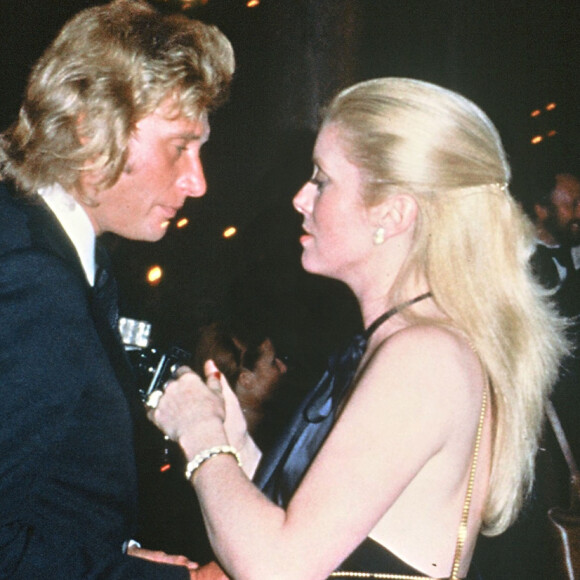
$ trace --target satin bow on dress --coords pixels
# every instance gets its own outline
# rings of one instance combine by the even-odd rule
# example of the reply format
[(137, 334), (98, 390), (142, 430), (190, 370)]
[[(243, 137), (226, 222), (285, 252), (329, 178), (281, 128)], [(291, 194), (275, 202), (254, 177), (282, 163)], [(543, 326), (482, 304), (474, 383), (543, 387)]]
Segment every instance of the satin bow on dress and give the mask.
[(282, 507), (286, 507), (312, 461), (324, 442), (336, 419), (340, 405), (348, 396), (355, 375), (370, 338), (377, 328), (392, 316), (404, 308), (432, 296), (426, 293), (391, 309), (375, 320), (363, 333), (357, 334), (339, 354), (330, 357), (327, 369), (315, 388), (309, 393), (294, 415), (288, 427), (270, 451), (262, 460), (254, 477), (254, 482), (269, 498)]

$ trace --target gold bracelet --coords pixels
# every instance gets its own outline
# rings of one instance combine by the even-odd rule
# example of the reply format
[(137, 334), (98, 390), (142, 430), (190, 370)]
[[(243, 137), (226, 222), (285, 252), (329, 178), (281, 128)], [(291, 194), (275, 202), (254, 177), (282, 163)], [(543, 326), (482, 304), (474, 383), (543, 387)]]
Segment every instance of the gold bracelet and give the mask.
[(204, 463), (211, 458), (221, 454), (228, 454), (234, 456), (239, 466), (242, 465), (240, 456), (236, 449), (229, 445), (222, 445), (218, 446), (215, 446), (203, 451), (198, 454), (186, 465), (185, 474), (186, 479), (190, 480), (194, 474), (202, 465)]
[(355, 578), (374, 579), (401, 580), (428, 580), (431, 577), (411, 575), (405, 575), (382, 573), (356, 572), (336, 571), (330, 574), (330, 577)]

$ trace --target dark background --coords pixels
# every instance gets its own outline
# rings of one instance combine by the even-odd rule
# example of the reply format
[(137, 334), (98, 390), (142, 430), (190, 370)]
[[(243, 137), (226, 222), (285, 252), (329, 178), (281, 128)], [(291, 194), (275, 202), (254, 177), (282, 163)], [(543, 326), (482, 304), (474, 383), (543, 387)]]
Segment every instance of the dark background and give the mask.
[[(209, 187), (205, 198), (188, 201), (182, 213), (191, 220), (185, 229), (171, 228), (164, 240), (153, 245), (109, 238), (123, 297), (122, 313), (153, 322), (156, 343), (190, 343), (199, 324), (231, 312), (265, 321), (279, 348), (301, 359), (317, 360), (361, 323), (349, 293), (335, 283), (300, 272), (298, 235), (300, 220), (291, 207), (291, 197), (310, 174), (310, 152), (320, 108), (337, 90), (359, 80), (380, 76), (407, 76), (435, 82), (468, 96), (484, 109), (499, 128), (517, 176), (540, 159), (578, 157), (580, 120), (580, 9), (578, 0), (406, 0), (264, 0), (255, 8), (247, 8), (245, 0), (210, 0), (206, 4), (186, 10), (187, 15), (217, 24), (233, 42), (238, 64), (230, 102), (212, 118), (212, 136), (203, 153)], [(0, 0), (1, 129), (16, 116), (28, 69), (67, 18), (82, 8), (101, 2), (86, 0)], [(165, 275), (157, 286), (149, 286), (144, 277), (151, 264), (161, 264)], [(164, 11), (181, 10), (176, 1), (150, 1)], [(220, 233), (229, 225), (236, 225), (239, 234), (227, 240)], [(536, 134), (544, 135), (544, 142), (534, 146), (529, 141)], [(558, 104), (552, 113), (543, 109), (549, 101)], [(535, 108), (543, 111), (536, 119), (529, 115)], [(552, 138), (545, 137), (550, 128), (558, 131)]]
[[(310, 387), (324, 365), (328, 353), (361, 325), (357, 306), (349, 292), (338, 283), (305, 273), (300, 269), (299, 217), (292, 209), (291, 198), (311, 173), (310, 154), (320, 109), (336, 91), (362, 79), (383, 76), (406, 76), (433, 82), (460, 92), (477, 103), (498, 126), (512, 163), (517, 194), (526, 195), (517, 185), (535, 164), (577, 161), (580, 151), (580, 4), (579, 0), (262, 0), (256, 8), (247, 8), (245, 0), (207, 0), (207, 4), (188, 10), (187, 14), (218, 25), (232, 39), (238, 64), (230, 101), (211, 118), (212, 136), (202, 153), (209, 187), (206, 197), (188, 202), (181, 213), (190, 219), (187, 228), (171, 227), (163, 241), (153, 244), (107, 238), (122, 293), (122, 315), (152, 321), (154, 345), (193, 347), (197, 327), (217, 317), (235, 317), (260, 324), (272, 337), (279, 353), (289, 355), (293, 379), (287, 382), (286, 396), (275, 409), (274, 419), (284, 419), (304, 388)], [(91, 0), (0, 0), (0, 130), (15, 119), (29, 69), (66, 20), (80, 9), (102, 2)], [(493, 570), (489, 578), (532, 578), (512, 574), (509, 565), (523, 558), (508, 538), (505, 549), (480, 541), (481, 561)], [(165, 275), (156, 287), (146, 283), (146, 272), (153, 263), (162, 266)], [(181, 10), (176, 0), (150, 1), (164, 11)], [(537, 572), (534, 550), (524, 541), (524, 560)], [(239, 234), (227, 240), (220, 235), (227, 226), (236, 225)], [(536, 146), (529, 141), (538, 134), (544, 139)], [(553, 101), (557, 107), (549, 113), (544, 107)], [(542, 112), (537, 118), (529, 116), (534, 109)], [(173, 521), (168, 529), (180, 533)]]

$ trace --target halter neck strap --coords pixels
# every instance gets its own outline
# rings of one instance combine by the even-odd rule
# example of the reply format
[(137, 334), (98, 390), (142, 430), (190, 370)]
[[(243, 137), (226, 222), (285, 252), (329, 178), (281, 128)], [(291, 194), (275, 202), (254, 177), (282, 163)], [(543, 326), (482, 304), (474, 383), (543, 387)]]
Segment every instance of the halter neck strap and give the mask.
[(427, 292), (400, 304), (392, 308), (374, 320), (364, 332), (363, 335), (367, 341), (373, 333), (385, 322), (394, 315), (405, 308), (432, 296), (432, 292)]

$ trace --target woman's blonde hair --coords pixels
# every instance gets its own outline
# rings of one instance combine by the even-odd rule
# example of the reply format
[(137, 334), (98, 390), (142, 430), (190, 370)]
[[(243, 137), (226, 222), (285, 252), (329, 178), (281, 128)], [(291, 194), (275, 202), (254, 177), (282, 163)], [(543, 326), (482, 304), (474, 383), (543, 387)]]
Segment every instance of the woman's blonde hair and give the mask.
[(83, 10), (67, 23), (32, 71), (18, 121), (0, 137), (0, 174), (11, 179), (24, 191), (32, 192), (57, 182), (68, 190), (77, 187), (81, 171), (89, 168), (100, 176), (100, 187), (105, 188), (115, 183), (126, 163), (129, 138), (138, 121), (154, 111), (167, 98), (174, 98), (175, 113), (196, 119), (203, 112), (214, 108), (226, 98), (234, 67), (233, 51), (230, 43), (217, 28), (179, 15), (162, 15), (142, 0), (116, 0), (108, 4)]
[[(414, 197), (420, 210), (412, 250), (391, 291), (391, 299), (403, 301), (410, 281), (425, 278), (437, 303), (452, 325), (465, 333), (480, 357), (490, 380), (494, 421), (492, 470), (482, 529), (489, 536), (504, 531), (515, 519), (533, 481), (535, 457), (542, 428), (544, 404), (557, 377), (559, 364), (568, 347), (564, 334), (565, 325), (530, 272), (529, 260), (533, 245), (533, 227), (508, 192), (510, 171), (498, 132), (485, 114), (468, 99), (430, 83), (400, 78), (386, 78), (363, 82), (341, 92), (330, 105), (322, 122), (338, 126), (347, 157), (360, 168), (365, 180), (365, 200), (370, 206), (394, 191), (405, 191)], [(426, 322), (411, 314), (413, 322)]]

